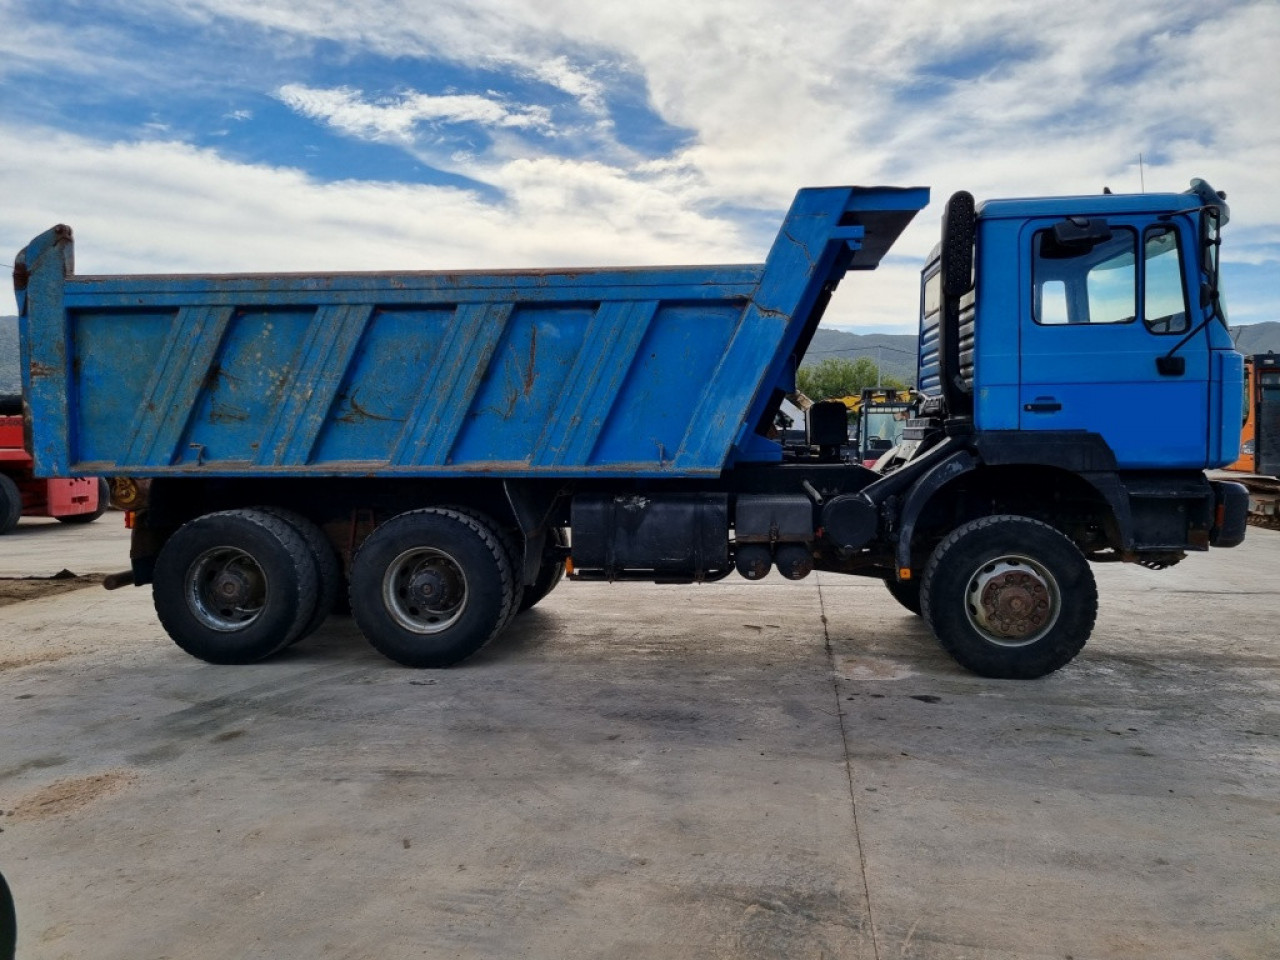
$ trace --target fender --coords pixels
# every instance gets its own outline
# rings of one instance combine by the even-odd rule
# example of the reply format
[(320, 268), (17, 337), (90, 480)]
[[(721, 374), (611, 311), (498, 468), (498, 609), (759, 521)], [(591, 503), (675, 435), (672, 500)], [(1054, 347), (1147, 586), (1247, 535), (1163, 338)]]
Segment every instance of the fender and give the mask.
[(1077, 476), (1091, 487), (1107, 505), (1115, 522), (1118, 539), (1123, 550), (1132, 550), (1136, 544), (1128, 490), (1115, 468), (1114, 456), (1099, 435), (1079, 432), (1044, 434), (1035, 437), (1009, 432), (976, 435), (971, 448), (953, 452), (937, 463), (909, 488), (899, 513), (895, 563), (899, 570), (911, 567), (911, 544), (919, 517), (932, 498), (946, 485), (958, 477), (984, 466), (1005, 466), (1052, 467)]
[(957, 477), (974, 470), (981, 464), (978, 458), (969, 450), (959, 450), (948, 456), (936, 465), (910, 488), (899, 514), (896, 554), (896, 566), (899, 571), (911, 568), (911, 545), (917, 520), (927, 504), (942, 487)]
[(979, 433), (973, 440), (983, 463), (991, 466), (1020, 465), (1054, 467), (1076, 475), (1093, 487), (1109, 506), (1116, 524), (1121, 549), (1127, 551), (1135, 548), (1136, 538), (1128, 489), (1120, 475), (1114, 453), (1101, 434), (1087, 431), (990, 431)]

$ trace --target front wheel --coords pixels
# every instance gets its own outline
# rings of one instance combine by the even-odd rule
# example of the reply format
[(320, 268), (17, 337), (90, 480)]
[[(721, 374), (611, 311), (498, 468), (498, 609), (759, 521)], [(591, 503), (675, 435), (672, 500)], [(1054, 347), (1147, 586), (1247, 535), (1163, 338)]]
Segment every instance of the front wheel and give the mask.
[(934, 551), (921, 582), (921, 610), (943, 647), (965, 668), (985, 677), (1027, 679), (1043, 676), (1069, 663), (1086, 644), (1097, 614), (1097, 590), (1089, 564), (1073, 542), (1053, 527), (1027, 517), (1006, 515), (981, 518), (955, 529)]

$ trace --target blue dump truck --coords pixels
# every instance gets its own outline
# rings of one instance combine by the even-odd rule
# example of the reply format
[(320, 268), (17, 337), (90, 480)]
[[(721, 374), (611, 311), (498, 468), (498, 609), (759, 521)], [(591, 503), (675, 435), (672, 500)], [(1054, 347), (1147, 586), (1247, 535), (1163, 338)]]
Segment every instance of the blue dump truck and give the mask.
[(1229, 215), (1223, 195), (1196, 180), (1187, 193), (985, 201), (958, 192), (946, 203), (940, 243), (921, 273), (919, 389), (924, 396), (895, 450), (868, 469), (849, 448), (843, 403), (813, 404), (802, 442), (786, 442), (777, 413), (831, 296), (846, 272), (874, 269), (929, 196), (927, 188), (815, 188), (798, 192), (763, 265), (481, 272), (75, 276), (71, 229), (60, 225), (31, 241), (15, 261), (27, 414), (37, 467), (47, 476), (109, 476), (132, 524), (131, 567), (108, 584), (152, 584), (158, 619), (181, 649), (212, 663), (256, 662), (307, 636), (345, 598), (362, 633), (384, 655), (408, 667), (444, 667), (466, 659), (563, 579), (701, 584), (738, 574), (754, 581), (774, 569), (796, 580), (816, 570), (878, 578), (966, 668), (990, 677), (1036, 678), (1068, 664), (1090, 637), (1098, 603), (1091, 563), (1126, 560), (1159, 570), (1193, 552), (1238, 544), (1244, 535), (1248, 496), (1235, 484), (1209, 481), (1204, 472), (1236, 460), (1242, 420), (1242, 359), (1232, 348), (1218, 289), (1219, 234)]

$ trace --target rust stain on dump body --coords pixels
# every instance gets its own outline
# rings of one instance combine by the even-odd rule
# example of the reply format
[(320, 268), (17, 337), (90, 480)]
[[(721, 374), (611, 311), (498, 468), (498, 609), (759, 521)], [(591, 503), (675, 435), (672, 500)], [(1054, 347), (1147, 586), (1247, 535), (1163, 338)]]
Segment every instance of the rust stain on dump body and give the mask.
[(530, 396), (537, 378), (536, 373), (537, 344), (538, 332), (537, 324), (531, 326), (530, 337), (529, 357), (528, 364), (523, 380), (523, 393), (526, 398)]
[(395, 417), (377, 414), (366, 409), (353, 397), (347, 397), (347, 411), (335, 419), (339, 422), (355, 424), (364, 421), (397, 422), (404, 423), (405, 417)]

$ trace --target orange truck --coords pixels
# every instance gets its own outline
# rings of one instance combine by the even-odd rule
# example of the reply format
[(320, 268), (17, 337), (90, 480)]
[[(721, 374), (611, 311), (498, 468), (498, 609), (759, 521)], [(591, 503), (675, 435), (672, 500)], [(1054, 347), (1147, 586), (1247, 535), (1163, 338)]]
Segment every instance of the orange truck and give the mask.
[(11, 397), (0, 403), (0, 534), (9, 533), (23, 516), (40, 516), (53, 517), (64, 523), (87, 523), (98, 519), (108, 507), (109, 491), (106, 480), (96, 477), (64, 478), (37, 478), (33, 471), (33, 459), (24, 438), (23, 418), (18, 412)]

